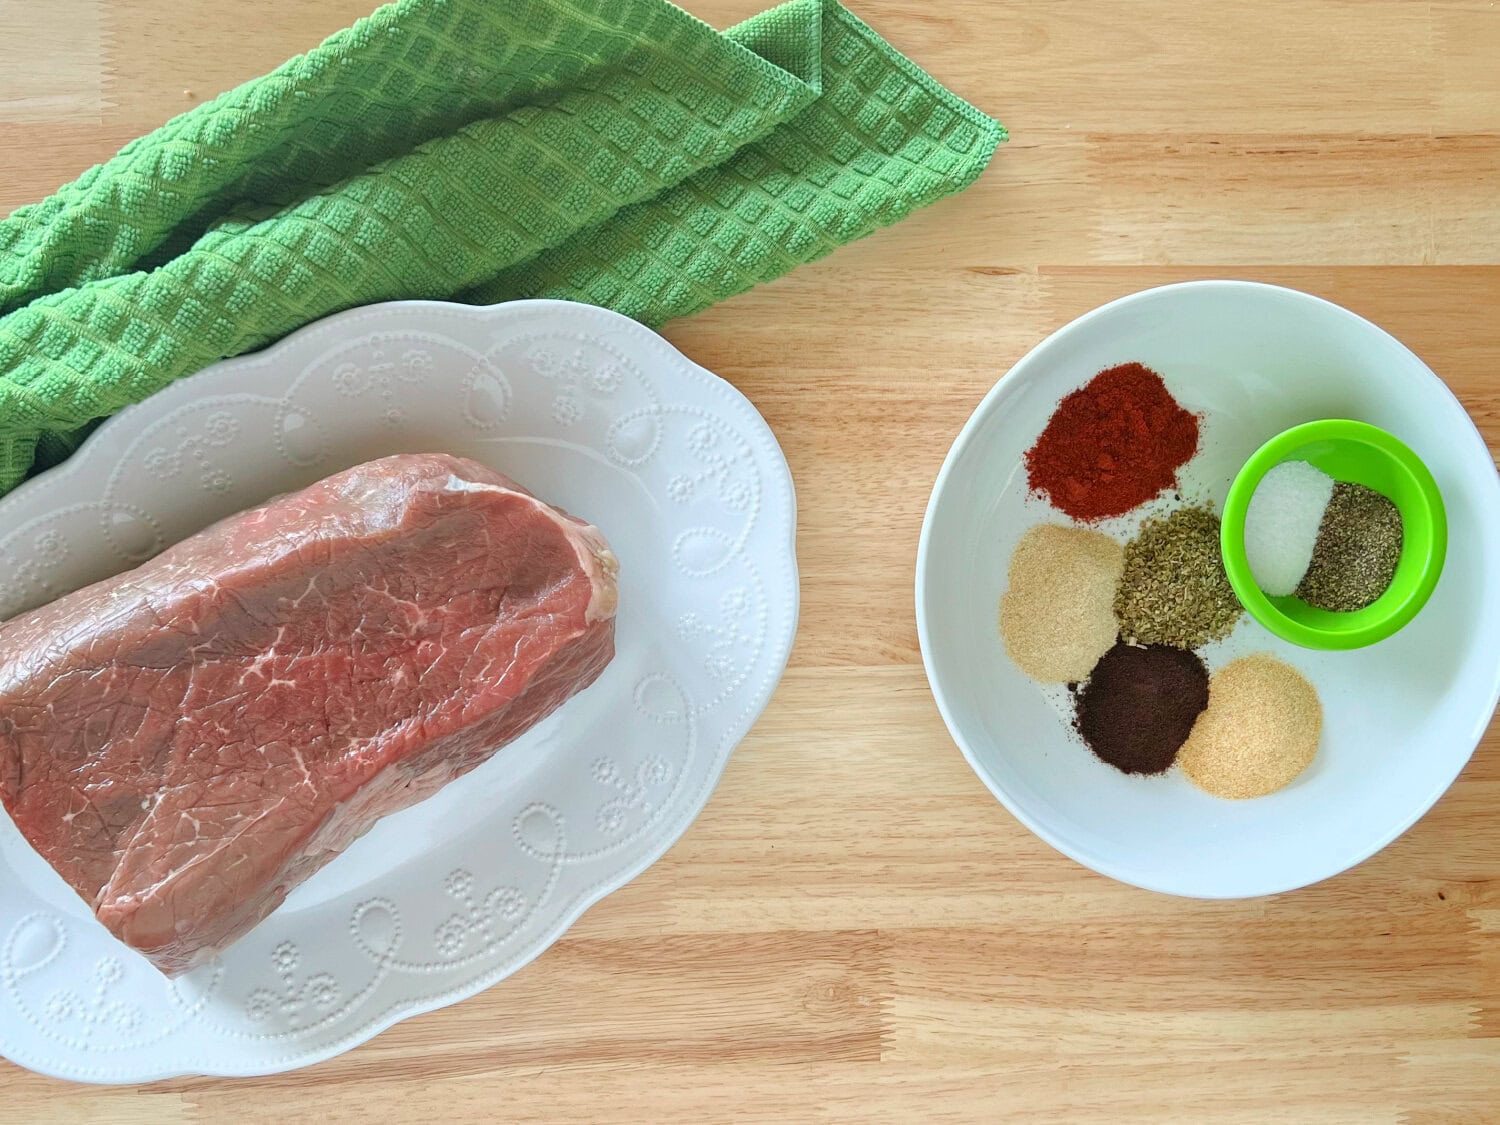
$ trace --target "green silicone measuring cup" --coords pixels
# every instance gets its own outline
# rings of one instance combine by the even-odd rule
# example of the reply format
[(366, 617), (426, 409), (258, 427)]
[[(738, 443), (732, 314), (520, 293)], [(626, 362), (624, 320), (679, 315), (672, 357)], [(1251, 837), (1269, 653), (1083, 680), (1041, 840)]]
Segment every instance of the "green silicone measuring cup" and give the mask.
[[(1447, 521), (1441, 494), (1429, 470), (1416, 454), (1390, 433), (1366, 423), (1341, 418), (1309, 422), (1282, 432), (1263, 444), (1245, 463), (1230, 486), (1221, 523), (1221, 549), (1228, 580), (1247, 611), (1273, 634), (1303, 647), (1328, 650), (1347, 650), (1367, 646), (1389, 637), (1411, 621), (1427, 601), (1439, 579), (1447, 551)], [(1269, 597), (1253, 579), (1244, 544), (1245, 517), (1250, 500), (1265, 474), (1279, 463), (1297, 460), (1307, 461), (1336, 480), (1362, 484), (1388, 496), (1402, 516), (1404, 537), (1402, 552), (1390, 586), (1376, 602), (1358, 612), (1338, 613), (1314, 608), (1294, 596)]]

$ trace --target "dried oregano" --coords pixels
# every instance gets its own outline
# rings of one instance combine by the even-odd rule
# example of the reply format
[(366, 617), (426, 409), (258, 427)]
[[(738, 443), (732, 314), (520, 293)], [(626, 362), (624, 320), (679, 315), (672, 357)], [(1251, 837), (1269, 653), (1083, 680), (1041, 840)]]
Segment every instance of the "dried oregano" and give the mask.
[(1220, 551), (1220, 520), (1205, 507), (1185, 507), (1147, 521), (1125, 549), (1124, 571), (1114, 604), (1122, 636), (1127, 642), (1195, 648), (1228, 635), (1243, 611), (1224, 571)]

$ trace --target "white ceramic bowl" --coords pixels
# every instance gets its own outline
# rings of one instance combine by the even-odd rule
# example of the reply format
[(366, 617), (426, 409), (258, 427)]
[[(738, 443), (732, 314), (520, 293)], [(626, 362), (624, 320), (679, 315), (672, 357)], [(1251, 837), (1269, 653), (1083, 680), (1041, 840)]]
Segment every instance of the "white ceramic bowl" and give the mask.
[[(1148, 889), (1210, 899), (1276, 893), (1324, 879), (1364, 860), (1410, 827), (1452, 783), (1483, 734), (1500, 695), (1500, 486), (1492, 457), (1460, 404), (1425, 364), (1389, 334), (1345, 309), (1295, 290), (1218, 280), (1170, 286), (1126, 296), (1067, 324), (1022, 358), (985, 398), (960, 434), (938, 477), (923, 526), (917, 569), (917, 620), (928, 676), (945, 722), (976, 773), (1018, 819), (1063, 853), (1104, 874)], [(1105, 367), (1133, 359), (1155, 368), (1181, 404), (1206, 415), (1199, 452), (1182, 473), (1184, 492), (1220, 504), (1237, 467), (1267, 438), (1297, 423), (1330, 416), (1362, 419), (1395, 433), (1427, 462), (1444, 494), (1453, 531), (1447, 566), (1432, 600), (1412, 624), (1385, 642), (1354, 652), (1315, 652), (1283, 643), (1246, 617), (1228, 639), (1202, 650), (1211, 671), (1244, 652), (1269, 651), (1301, 669), (1318, 688), (1324, 707), (1324, 737), (1315, 763), (1287, 789), (1263, 799), (1231, 803), (1197, 791), (1176, 769), (1159, 778), (1129, 777), (1100, 762), (1071, 732), (1066, 691), (1038, 687), (1007, 658), (997, 630), (997, 610), (1013, 548), (1025, 528), (1042, 521), (1070, 522), (1044, 502), (1028, 496), (1022, 459), (1062, 397)], [(1101, 525), (1123, 539), (1140, 520), (1137, 515)]]

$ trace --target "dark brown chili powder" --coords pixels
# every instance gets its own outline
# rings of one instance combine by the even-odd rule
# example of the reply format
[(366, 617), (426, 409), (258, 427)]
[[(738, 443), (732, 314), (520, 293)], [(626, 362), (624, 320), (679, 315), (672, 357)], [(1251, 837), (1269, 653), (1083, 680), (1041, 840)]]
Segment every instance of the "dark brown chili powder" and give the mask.
[(1120, 641), (1101, 658), (1086, 682), (1077, 690), (1075, 726), (1090, 749), (1105, 762), (1128, 774), (1159, 774), (1170, 767), (1208, 701), (1209, 676), (1201, 659), (1194, 652), (1166, 645), (1132, 646)]

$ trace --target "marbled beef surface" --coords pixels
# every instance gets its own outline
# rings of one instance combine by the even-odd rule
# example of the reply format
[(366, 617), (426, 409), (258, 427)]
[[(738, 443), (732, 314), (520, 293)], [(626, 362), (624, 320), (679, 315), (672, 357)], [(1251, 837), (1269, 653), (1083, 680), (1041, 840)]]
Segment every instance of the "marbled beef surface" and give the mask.
[(368, 463), (218, 524), (132, 571), (0, 624), (0, 797), (19, 829), (116, 935), (172, 975), (208, 959), (272, 912), (292, 888), (337, 855), (379, 818), (421, 800), (477, 765), (592, 682), (613, 656), (616, 562), (601, 534), (478, 463), (442, 455), (410, 455)]

